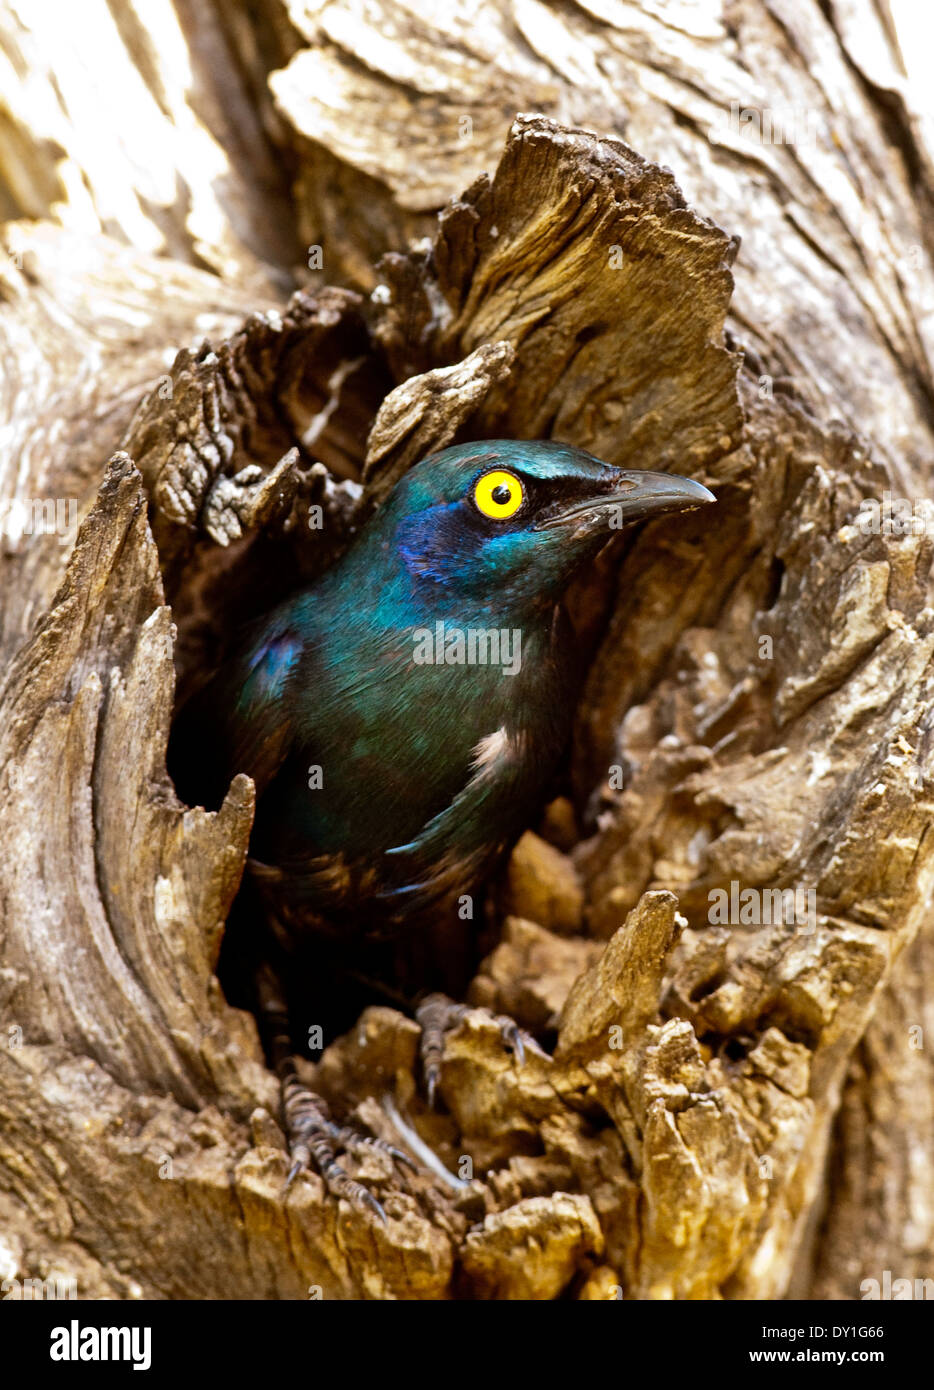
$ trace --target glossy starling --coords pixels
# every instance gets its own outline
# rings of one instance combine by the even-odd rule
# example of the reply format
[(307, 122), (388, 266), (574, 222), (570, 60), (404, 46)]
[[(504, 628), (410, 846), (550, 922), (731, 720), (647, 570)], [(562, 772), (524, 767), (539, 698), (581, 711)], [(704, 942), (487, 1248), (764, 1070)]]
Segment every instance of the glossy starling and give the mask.
[[(259, 1010), (282, 1082), (294, 1173), (313, 1160), (332, 1190), (361, 1205), (378, 1205), (339, 1165), (335, 1150), (354, 1141), (353, 1131), (332, 1124), (324, 1102), (301, 1085), (294, 1070), (288, 1010), (276, 979), (314, 994), (319, 960), (352, 968), (373, 941), (441, 933), (528, 825), (545, 792), (569, 733), (580, 661), (561, 599), (573, 575), (626, 524), (714, 501), (707, 488), (682, 476), (617, 469), (576, 448), (551, 442), (495, 440), (450, 447), (417, 463), (399, 482), (338, 562), (310, 587), (292, 595), (250, 626), (235, 652), (179, 717), (171, 765), (180, 789), (198, 783), (222, 790), (237, 771), (254, 778), (258, 798), (248, 871), (263, 925), (255, 924), (256, 944), (270, 928), (279, 960), (274, 970), (257, 955)], [(419, 1012), (429, 1091), (435, 1090), (444, 1027), (464, 1011), (433, 994)], [(519, 1033), (506, 1022), (503, 1035), (521, 1050)]]

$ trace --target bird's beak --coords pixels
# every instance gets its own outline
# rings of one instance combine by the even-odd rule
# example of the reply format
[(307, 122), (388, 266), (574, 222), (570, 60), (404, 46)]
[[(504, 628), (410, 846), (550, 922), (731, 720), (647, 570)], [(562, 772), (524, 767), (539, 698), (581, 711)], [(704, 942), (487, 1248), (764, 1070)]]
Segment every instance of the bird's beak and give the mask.
[(536, 529), (566, 528), (576, 536), (591, 534), (602, 529), (618, 530), (629, 524), (662, 514), (686, 511), (716, 501), (714, 494), (702, 484), (683, 476), (647, 471), (617, 471), (607, 480), (606, 491), (561, 506), (540, 521)]

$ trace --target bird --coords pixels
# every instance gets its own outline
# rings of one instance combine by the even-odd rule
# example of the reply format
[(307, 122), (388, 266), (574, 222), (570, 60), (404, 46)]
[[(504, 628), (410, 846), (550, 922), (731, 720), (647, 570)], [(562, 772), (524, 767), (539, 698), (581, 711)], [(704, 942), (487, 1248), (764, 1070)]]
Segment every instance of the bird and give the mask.
[[(334, 1122), (324, 1101), (300, 1082), (295, 1064), (292, 996), (331, 995), (335, 969), (360, 977), (368, 958), (392, 999), (399, 941), (432, 943), (443, 958), (452, 924), (473, 921), (472, 902), (539, 808), (569, 736), (581, 664), (563, 599), (573, 578), (627, 525), (715, 502), (707, 487), (681, 475), (620, 468), (558, 441), (496, 439), (458, 444), (422, 458), (403, 475), (335, 563), (311, 584), (290, 594), (244, 629), (228, 657), (177, 717), (170, 747), (175, 785), (206, 804), (217, 803), (234, 773), (247, 773), (256, 785), (256, 807), (247, 867), (251, 907), (241, 939), (256, 982), (253, 997), (268, 1052), (279, 1075), (292, 1165), (290, 1176), (316, 1166), (332, 1193), (384, 1214), (368, 1189), (350, 1178), (337, 1155), (366, 1141), (401, 1152)], [(422, 1053), (430, 1099), (437, 1083), (444, 1031), (463, 1016), (464, 1007), (430, 987), (415, 1011), (423, 1030)], [(504, 1040), (522, 1057), (523, 1036), (510, 1020), (502, 1020)], [(430, 985), (430, 968), (415, 949), (413, 957)]]

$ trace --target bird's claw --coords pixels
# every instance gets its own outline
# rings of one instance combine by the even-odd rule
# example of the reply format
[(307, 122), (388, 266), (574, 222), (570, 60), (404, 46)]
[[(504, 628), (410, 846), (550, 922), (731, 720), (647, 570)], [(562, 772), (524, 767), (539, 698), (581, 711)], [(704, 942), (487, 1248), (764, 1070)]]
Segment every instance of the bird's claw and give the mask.
[(500, 1033), (504, 1044), (514, 1055), (519, 1066), (524, 1066), (530, 1053), (546, 1061), (552, 1060), (549, 1055), (532, 1035), (520, 1028), (513, 1018), (502, 1015), (492, 1015), (500, 1028)]
[(427, 996), (417, 1008), (415, 1018), (421, 1029), (420, 1051), (428, 1105), (433, 1110), (440, 1077), (445, 1035), (459, 1024), (471, 1013), (481, 1014), (497, 1024), (504, 1044), (513, 1055), (519, 1067), (524, 1067), (529, 1051), (548, 1061), (548, 1055), (531, 1035), (521, 1029), (514, 1019), (504, 1015), (497, 1015), (486, 1009), (457, 1003), (442, 994), (436, 993)]
[(388, 1219), (384, 1209), (378, 1200), (366, 1188), (361, 1186), (361, 1191), (358, 1201), (360, 1206), (364, 1208), (369, 1208), (381, 1221), (383, 1225), (388, 1226)]
[(335, 1143), (348, 1150), (375, 1149), (388, 1155), (395, 1161), (407, 1166), (413, 1172), (419, 1171), (417, 1165), (410, 1155), (387, 1141), (377, 1137), (363, 1134), (351, 1126), (341, 1126), (331, 1125), (331, 1136)]
[(337, 1157), (338, 1151), (376, 1150), (388, 1154), (393, 1160), (404, 1163), (414, 1170), (416, 1166), (407, 1154), (380, 1138), (361, 1133), (351, 1125), (337, 1125), (331, 1119), (326, 1102), (302, 1083), (293, 1071), (284, 1078), (282, 1090), (283, 1113), (292, 1163), (284, 1185), (287, 1191), (300, 1173), (314, 1169), (321, 1175), (329, 1192), (348, 1201), (356, 1211), (374, 1213), (384, 1224), (388, 1224), (385, 1210), (365, 1185), (351, 1178)]
[(514, 1055), (520, 1067), (524, 1065), (525, 1059), (525, 1052), (520, 1031), (517, 1024), (512, 1020), (504, 1019), (500, 1021), (500, 1034), (504, 1044)]

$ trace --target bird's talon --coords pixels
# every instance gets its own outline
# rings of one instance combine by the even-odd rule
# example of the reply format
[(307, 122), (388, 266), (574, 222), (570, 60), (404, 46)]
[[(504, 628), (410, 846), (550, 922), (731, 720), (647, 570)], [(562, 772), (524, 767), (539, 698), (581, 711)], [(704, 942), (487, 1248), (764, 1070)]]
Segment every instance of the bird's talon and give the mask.
[(295, 1161), (290, 1169), (285, 1182), (285, 1188), (289, 1189), (294, 1180), (306, 1166), (300, 1161)]
[(511, 1018), (503, 1018), (501, 1022), (501, 1031), (505, 1045), (513, 1051), (519, 1066), (524, 1066), (530, 1054), (546, 1061), (552, 1060), (549, 1055), (532, 1035), (521, 1029)]
[(408, 1155), (378, 1137), (359, 1133), (352, 1125), (338, 1125), (332, 1121), (325, 1101), (300, 1081), (291, 1058), (285, 1058), (279, 1067), (282, 1083), (283, 1113), (292, 1164), (285, 1182), (286, 1191), (300, 1172), (307, 1171), (313, 1166), (323, 1179), (327, 1189), (333, 1196), (346, 1198), (358, 1212), (374, 1213), (387, 1225), (385, 1210), (364, 1184), (351, 1179), (335, 1155), (342, 1149), (357, 1151), (368, 1148), (387, 1153), (392, 1159), (405, 1162), (415, 1170), (415, 1164)]
[(532, 1036), (524, 1032), (511, 1017), (493, 1014), (485, 1008), (472, 1009), (465, 1005), (456, 1003), (441, 994), (431, 994), (416, 1009), (416, 1019), (422, 1030), (420, 1049), (426, 1091), (429, 1108), (434, 1109), (445, 1044), (445, 1035), (459, 1024), (469, 1013), (479, 1013), (497, 1024), (503, 1044), (513, 1055), (518, 1066), (524, 1066), (530, 1051), (546, 1060), (551, 1060)]
[(351, 1200), (356, 1209), (361, 1212), (368, 1210), (380, 1218), (383, 1224), (388, 1226), (388, 1218), (384, 1209), (377, 1199), (365, 1188), (360, 1185), (359, 1190)]
[(394, 1160), (409, 1166), (413, 1171), (417, 1171), (417, 1166), (410, 1155), (388, 1142), (376, 1136), (358, 1133), (352, 1126), (335, 1126), (331, 1126), (331, 1137), (338, 1146), (357, 1152), (368, 1149), (384, 1153)]
[(500, 1026), (501, 1036), (505, 1045), (513, 1054), (520, 1068), (525, 1065), (525, 1048), (521, 1032), (514, 1020), (506, 1018), (501, 1020)]
[(399, 1162), (408, 1167), (413, 1173), (418, 1171), (418, 1166), (410, 1155), (399, 1149), (394, 1146), (389, 1146), (388, 1150), (395, 1161)]

